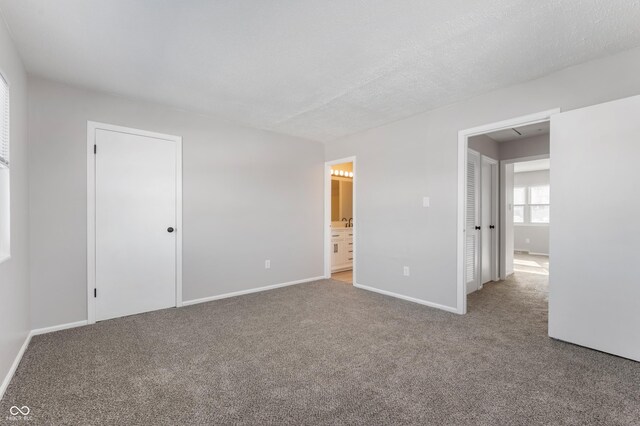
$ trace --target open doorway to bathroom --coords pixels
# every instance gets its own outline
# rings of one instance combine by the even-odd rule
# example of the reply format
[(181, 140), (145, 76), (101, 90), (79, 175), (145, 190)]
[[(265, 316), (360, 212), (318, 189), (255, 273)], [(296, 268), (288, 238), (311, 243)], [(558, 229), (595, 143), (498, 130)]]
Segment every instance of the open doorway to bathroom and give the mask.
[(325, 256), (325, 276), (330, 277), (334, 280), (348, 284), (354, 284), (355, 251), (355, 158), (328, 162), (325, 168), (326, 178), (328, 182), (325, 193), (325, 204), (326, 227), (329, 232), (326, 238), (327, 252)]

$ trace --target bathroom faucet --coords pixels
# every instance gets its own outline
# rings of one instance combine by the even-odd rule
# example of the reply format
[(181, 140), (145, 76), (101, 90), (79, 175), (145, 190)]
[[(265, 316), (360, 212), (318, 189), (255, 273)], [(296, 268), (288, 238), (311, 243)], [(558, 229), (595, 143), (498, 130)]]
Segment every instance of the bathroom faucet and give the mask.
[(353, 218), (350, 218), (348, 221), (347, 227), (353, 227)]
[(344, 217), (343, 216), (342, 221), (343, 221), (347, 222), (346, 224), (345, 222), (345, 227), (349, 227), (348, 226), (348, 220)]

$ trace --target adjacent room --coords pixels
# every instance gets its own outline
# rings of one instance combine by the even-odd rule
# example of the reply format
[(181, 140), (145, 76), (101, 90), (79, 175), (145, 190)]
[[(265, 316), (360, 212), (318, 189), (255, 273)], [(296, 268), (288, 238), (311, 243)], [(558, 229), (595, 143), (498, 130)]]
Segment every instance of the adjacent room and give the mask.
[(540, 159), (513, 163), (513, 242), (514, 252), (513, 269), (514, 273), (525, 272), (544, 275), (548, 275), (549, 263), (549, 248), (550, 204), (550, 159)]
[(640, 270), (628, 267), (638, 262), (640, 154), (640, 4), (636, 1), (438, 1), (366, 2), (306, 1), (0, 0), (0, 423), (50, 425), (280, 425), (440, 425), (640, 425)]
[(354, 246), (354, 217), (353, 201), (354, 175), (352, 162), (330, 165), (331, 189), (331, 224), (330, 228), (331, 234), (330, 248), (331, 252), (331, 279), (349, 284), (353, 284)]

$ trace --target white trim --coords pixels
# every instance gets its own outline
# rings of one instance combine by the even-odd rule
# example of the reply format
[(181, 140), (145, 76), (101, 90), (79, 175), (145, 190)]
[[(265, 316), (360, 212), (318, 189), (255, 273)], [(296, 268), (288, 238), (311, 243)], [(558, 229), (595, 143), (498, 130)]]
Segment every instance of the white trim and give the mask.
[(428, 301), (411, 297), (372, 287), (360, 284), (354, 283), (354, 287), (365, 290), (400, 299), (423, 305), (453, 313), (458, 313), (458, 309), (456, 307), (452, 307)]
[(539, 256), (549, 256), (549, 254), (547, 253), (528, 252), (526, 252), (530, 255)]
[(324, 175), (325, 180), (324, 191), (324, 278), (331, 279), (331, 172), (331, 166), (333, 165), (352, 162), (353, 166), (353, 201), (352, 199), (353, 216), (355, 225), (352, 229), (354, 230), (353, 235), (353, 280), (354, 286), (356, 281), (357, 259), (357, 229), (358, 225), (357, 214), (357, 182), (358, 178), (356, 160), (356, 155), (344, 158), (325, 162)]
[(87, 324), (92, 324), (96, 322), (95, 307), (95, 299), (92, 292), (95, 287), (95, 270), (96, 266), (95, 257), (95, 196), (95, 158), (93, 145), (95, 144), (95, 132), (99, 129), (172, 141), (176, 143), (176, 233), (176, 307), (182, 306), (182, 224), (182, 137), (97, 122), (87, 121)]
[[(522, 157), (521, 157), (503, 160), (500, 161), (501, 164), (512, 164), (516, 163), (532, 161), (544, 159), (549, 159), (551, 155), (547, 154), (542, 154), (538, 155)], [(526, 173), (528, 172), (523, 172)]]
[(282, 283), (260, 287), (212, 296), (196, 299), (185, 301), (184, 300), (182, 306), (188, 306), (212, 301), (222, 299), (244, 295), (259, 292), (275, 289), (288, 286), (311, 282), (325, 279), (325, 276), (319, 276), (299, 280)]
[(32, 335), (31, 331), (27, 335), (24, 341), (3, 381), (0, 387), (0, 400), (2, 400), (3, 396), (11, 381), (27, 348), (30, 342)]
[(87, 320), (80, 321), (52, 326), (31, 330), (31, 336), (39, 335), (69, 329), (89, 325)]
[(177, 145), (176, 160), (176, 231), (175, 229), (176, 237), (176, 307), (183, 307), (183, 302), (182, 298), (183, 264), (183, 186), (182, 141), (182, 137), (175, 136), (174, 139)]
[(467, 304), (464, 261), (465, 246), (464, 241), (465, 237), (466, 193), (466, 167), (468, 143), (468, 138), (473, 136), (523, 125), (536, 123), (550, 120), (551, 116), (560, 112), (559, 108), (549, 110), (497, 122), (463, 130), (458, 132), (458, 196), (457, 223), (458, 227), (457, 238), (457, 312), (460, 314), (466, 314), (467, 308)]
[(9, 370), (0, 386), (0, 400), (3, 398), (4, 394), (10, 383), (33, 336), (54, 332), (87, 325), (87, 320), (53, 326), (41, 328), (32, 330), (28, 333)]

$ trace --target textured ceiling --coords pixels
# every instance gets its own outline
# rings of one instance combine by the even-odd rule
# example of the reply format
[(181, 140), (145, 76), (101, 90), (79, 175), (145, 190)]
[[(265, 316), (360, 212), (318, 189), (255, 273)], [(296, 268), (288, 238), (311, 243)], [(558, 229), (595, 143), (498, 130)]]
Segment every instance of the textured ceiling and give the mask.
[(640, 0), (322, 0), (217, 0), (0, 0), (0, 8), (29, 72), (68, 83), (214, 115), (243, 124), (324, 141), (361, 131), (511, 84), (529, 80), (566, 67), (640, 45)]

